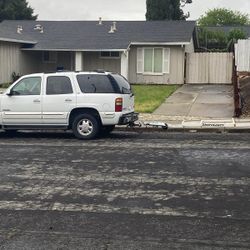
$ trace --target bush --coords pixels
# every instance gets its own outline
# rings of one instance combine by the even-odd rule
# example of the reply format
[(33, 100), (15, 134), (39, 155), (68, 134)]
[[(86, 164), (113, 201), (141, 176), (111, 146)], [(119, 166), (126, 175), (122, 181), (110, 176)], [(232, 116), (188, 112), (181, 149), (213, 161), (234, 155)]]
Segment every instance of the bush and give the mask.
[(0, 88), (7, 88), (13, 83), (2, 83), (1, 85), (0, 83)]

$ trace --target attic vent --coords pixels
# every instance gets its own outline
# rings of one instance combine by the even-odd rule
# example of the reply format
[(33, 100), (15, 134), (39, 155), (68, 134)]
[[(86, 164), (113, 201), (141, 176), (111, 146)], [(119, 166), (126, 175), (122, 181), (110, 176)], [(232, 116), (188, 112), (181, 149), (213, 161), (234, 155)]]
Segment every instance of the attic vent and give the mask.
[(111, 26), (109, 33), (114, 33), (115, 32), (113, 28), (113, 26)]
[(98, 25), (102, 25), (102, 17), (99, 17), (99, 20)]
[(18, 25), (17, 28), (17, 32), (18, 34), (22, 34), (23, 29), (21, 25)]
[(43, 26), (39, 24), (37, 24), (36, 26), (35, 24), (34, 30), (39, 31), (41, 33), (45, 32), (44, 31)]
[(117, 31), (117, 25), (115, 24), (117, 24), (114, 20), (113, 25), (113, 30), (116, 31)]

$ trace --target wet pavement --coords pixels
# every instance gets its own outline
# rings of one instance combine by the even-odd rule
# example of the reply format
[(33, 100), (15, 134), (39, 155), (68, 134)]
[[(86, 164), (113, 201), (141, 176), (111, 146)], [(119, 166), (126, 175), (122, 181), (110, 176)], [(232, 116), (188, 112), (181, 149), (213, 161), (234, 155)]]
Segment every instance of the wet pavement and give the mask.
[(202, 249), (250, 249), (250, 134), (211, 134), (173, 133), (123, 132), (113, 132), (110, 137), (89, 141), (78, 141), (69, 133), (19, 133), (12, 138), (0, 132), (0, 249)]
[(186, 119), (193, 118), (191, 119), (200, 118), (221, 118), (223, 119), (228, 118), (232, 118), (234, 114), (233, 85), (211, 85), (186, 84), (181, 87), (164, 102), (153, 114), (159, 116), (163, 115), (177, 117), (175, 116), (185, 117)]

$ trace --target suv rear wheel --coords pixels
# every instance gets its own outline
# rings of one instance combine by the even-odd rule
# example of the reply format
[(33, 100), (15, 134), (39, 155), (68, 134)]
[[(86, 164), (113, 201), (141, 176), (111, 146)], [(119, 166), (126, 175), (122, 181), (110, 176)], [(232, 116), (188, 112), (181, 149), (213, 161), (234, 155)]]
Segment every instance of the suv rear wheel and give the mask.
[(80, 139), (85, 139), (87, 140), (95, 138), (99, 132), (100, 128), (100, 126), (99, 122), (93, 115), (89, 114), (80, 114), (82, 115), (78, 115), (74, 120), (72, 125), (72, 129), (75, 136)]

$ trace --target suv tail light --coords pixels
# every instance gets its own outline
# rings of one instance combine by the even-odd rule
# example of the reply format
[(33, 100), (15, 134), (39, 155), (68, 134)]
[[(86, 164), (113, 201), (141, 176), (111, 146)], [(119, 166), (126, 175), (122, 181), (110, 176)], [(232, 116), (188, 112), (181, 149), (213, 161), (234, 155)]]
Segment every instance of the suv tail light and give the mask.
[(123, 106), (123, 99), (121, 98), (116, 98), (115, 103), (115, 112), (122, 112)]

